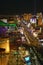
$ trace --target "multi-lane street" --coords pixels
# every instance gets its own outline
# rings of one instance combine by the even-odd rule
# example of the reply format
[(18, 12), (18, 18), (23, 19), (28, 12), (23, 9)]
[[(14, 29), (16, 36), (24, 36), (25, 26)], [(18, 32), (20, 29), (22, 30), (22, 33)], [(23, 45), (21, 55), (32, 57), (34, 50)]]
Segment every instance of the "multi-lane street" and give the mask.
[[(8, 34), (7, 37), (5, 37), (5, 40), (3, 40), (4, 38), (1, 38), (2, 41), (1, 41), (1, 44), (5, 42), (6, 42), (6, 44), (8, 43), (7, 38), (8, 37), (9, 39), (8, 40), (9, 40), (10, 52), (8, 54), (6, 53), (5, 52), (3, 53), (3, 52), (0, 52), (0, 65), (43, 65), (43, 59), (42, 58), (43, 56), (41, 55), (41, 53), (40, 54), (38, 50), (40, 47), (39, 47), (39, 39), (36, 37), (33, 36), (33, 35), (29, 29), (27, 29), (26, 25), (23, 24), (23, 23), (21, 24), (22, 27), (17, 28), (17, 30), (13, 32), (13, 31), (9, 33), (9, 32), (7, 32)], [(8, 46), (7, 46), (7, 51), (8, 51)], [(0, 48), (1, 48), (1, 45), (0, 45)], [(6, 41), (7, 41), (7, 42)], [(3, 45), (2, 46), (3, 46)], [(28, 59), (27, 59), (28, 58)]]

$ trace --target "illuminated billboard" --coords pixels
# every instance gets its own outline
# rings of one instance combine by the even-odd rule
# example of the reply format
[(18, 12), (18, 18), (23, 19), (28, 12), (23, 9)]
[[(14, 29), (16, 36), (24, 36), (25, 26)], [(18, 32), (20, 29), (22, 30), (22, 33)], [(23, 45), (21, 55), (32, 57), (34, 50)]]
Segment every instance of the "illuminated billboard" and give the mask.
[(36, 23), (36, 18), (31, 18), (30, 21), (30, 23), (34, 23), (32, 24)]

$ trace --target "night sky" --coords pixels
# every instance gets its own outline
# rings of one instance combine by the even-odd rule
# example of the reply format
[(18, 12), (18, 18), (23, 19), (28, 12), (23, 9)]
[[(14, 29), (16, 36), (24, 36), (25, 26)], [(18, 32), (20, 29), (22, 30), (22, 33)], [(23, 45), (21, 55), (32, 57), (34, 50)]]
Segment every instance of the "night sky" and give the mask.
[(0, 14), (19, 14), (26, 13), (30, 13), (43, 12), (43, 0), (2, 0), (4, 1), (0, 0)]

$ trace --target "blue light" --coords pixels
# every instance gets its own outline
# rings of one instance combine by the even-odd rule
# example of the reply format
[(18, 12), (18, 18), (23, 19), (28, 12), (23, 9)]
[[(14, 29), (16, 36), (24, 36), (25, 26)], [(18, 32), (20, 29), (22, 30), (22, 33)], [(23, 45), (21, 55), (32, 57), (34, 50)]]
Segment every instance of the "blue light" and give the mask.
[(30, 61), (30, 57), (25, 57), (25, 61)]

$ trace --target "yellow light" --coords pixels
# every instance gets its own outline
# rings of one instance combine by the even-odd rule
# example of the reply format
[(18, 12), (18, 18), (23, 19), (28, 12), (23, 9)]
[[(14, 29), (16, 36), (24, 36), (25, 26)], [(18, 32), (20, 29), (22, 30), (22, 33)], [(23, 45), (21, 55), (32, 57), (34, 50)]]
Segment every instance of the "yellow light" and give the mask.
[(39, 36), (34, 32), (33, 35), (35, 37)]
[(9, 53), (10, 49), (9, 44), (9, 39), (5, 39), (5, 41), (3, 41), (3, 42), (0, 46), (0, 48), (4, 48), (5, 49), (5, 53)]
[(6, 45), (6, 52), (8, 53), (10, 51), (9, 44), (9, 40), (7, 40)]

